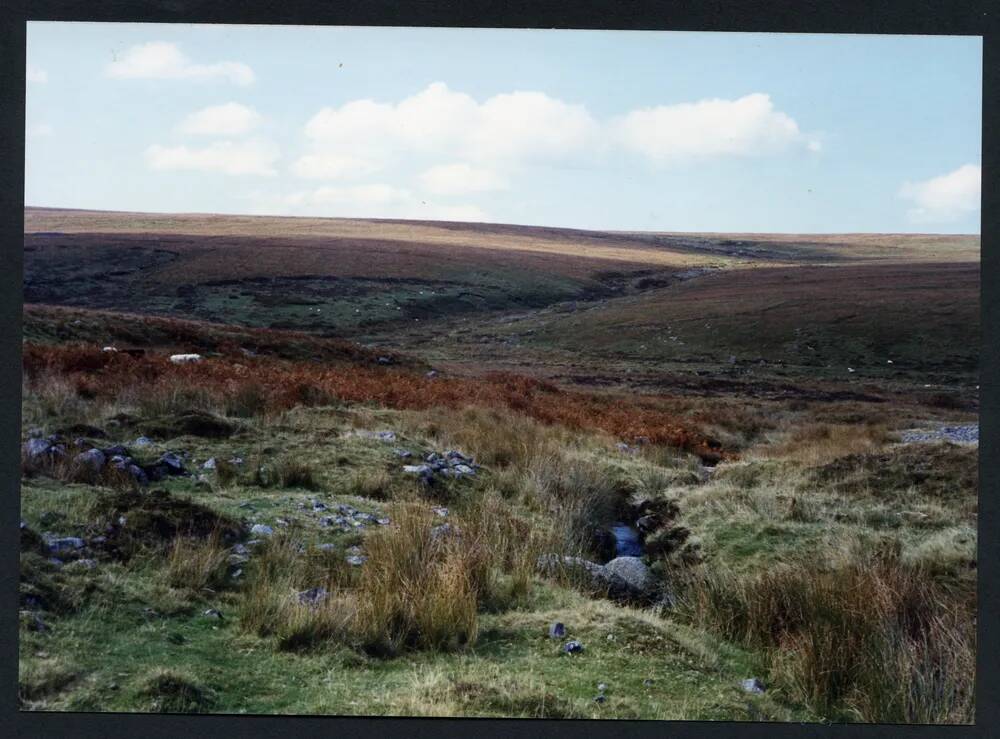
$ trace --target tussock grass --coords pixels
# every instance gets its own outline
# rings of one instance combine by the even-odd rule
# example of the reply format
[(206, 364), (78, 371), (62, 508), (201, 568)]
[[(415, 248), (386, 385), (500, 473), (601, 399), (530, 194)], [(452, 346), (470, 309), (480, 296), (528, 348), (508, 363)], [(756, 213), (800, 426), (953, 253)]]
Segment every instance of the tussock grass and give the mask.
[(250, 483), (263, 488), (302, 488), (307, 490), (316, 491), (322, 489), (317, 470), (311, 463), (302, 460), (300, 456), (292, 454), (285, 454), (266, 461), (260, 458), (253, 460), (251, 466)]
[(974, 636), (975, 592), (970, 588), (950, 589), (936, 585), (925, 570), (905, 563), (894, 548), (863, 552), (847, 565), (820, 571), (813, 565), (790, 565), (752, 576), (717, 572), (694, 578), (685, 589), (685, 607), (695, 623), (737, 643), (761, 651), (771, 675), (819, 715), (834, 719), (850, 718), (883, 722), (964, 722), (972, 719), (975, 641)]
[(175, 538), (167, 556), (166, 568), (167, 580), (172, 587), (189, 589), (195, 591), (220, 589), (228, 584), (228, 551), (222, 546), (219, 532), (214, 532), (205, 541), (184, 537)]
[(149, 710), (160, 713), (200, 713), (209, 711), (216, 702), (213, 692), (180, 671), (162, 668), (157, 670), (144, 681), (138, 693), (148, 699)]

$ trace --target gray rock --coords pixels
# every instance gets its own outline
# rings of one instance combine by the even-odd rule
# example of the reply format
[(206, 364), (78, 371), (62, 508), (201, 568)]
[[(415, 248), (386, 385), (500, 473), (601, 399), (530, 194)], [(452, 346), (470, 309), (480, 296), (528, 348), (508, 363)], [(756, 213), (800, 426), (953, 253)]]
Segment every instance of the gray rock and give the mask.
[(345, 561), (352, 566), (362, 566), (367, 559), (367, 557), (360, 555), (350, 555), (345, 558)]
[(250, 530), (251, 535), (260, 536), (271, 536), (273, 533), (273, 528), (264, 524), (254, 524)]
[(622, 556), (614, 559), (604, 565), (605, 571), (613, 576), (618, 576), (634, 589), (638, 591), (648, 590), (653, 583), (648, 568), (639, 557), (631, 556)]
[(26, 456), (33, 460), (37, 459), (49, 453), (53, 445), (45, 439), (37, 438), (31, 438), (22, 446)]
[(757, 678), (749, 678), (744, 680), (743, 680), (741, 684), (744, 691), (753, 694), (763, 694), (766, 690), (764, 683)]
[(435, 370), (430, 370), (424, 375), (428, 379), (433, 379), (437, 377), (439, 373)]
[(565, 625), (561, 622), (555, 622), (550, 625), (549, 630), (549, 638), (562, 638), (566, 633)]
[(426, 464), (422, 464), (418, 465), (403, 465), (403, 472), (409, 474), (415, 474), (425, 478), (430, 477), (433, 473), (432, 468)]
[(565, 652), (570, 654), (579, 653), (583, 651), (584, 647), (580, 641), (576, 640), (572, 640), (567, 642), (563, 645), (563, 649)]
[(217, 465), (216, 461), (217, 460), (213, 457), (205, 461), (202, 466), (202, 469), (207, 470), (215, 470)]
[(411, 451), (406, 449), (399, 448), (394, 449), (394, 453), (398, 458), (404, 459), (412, 457), (413, 455)]
[(140, 436), (133, 442), (133, 446), (140, 448), (144, 448), (152, 446), (156, 443), (148, 437), (144, 436)]
[(441, 517), (447, 517), (449, 513), (448, 508), (444, 507), (432, 507), (432, 512)]
[(394, 431), (381, 431), (376, 433), (376, 437), (382, 441), (389, 442), (395, 442), (397, 437)]
[(594, 699), (593, 699), (595, 703), (602, 704), (607, 700), (605, 695), (601, 694), (595, 696)]
[(331, 552), (336, 550), (337, 545), (332, 543), (322, 543), (315, 546), (318, 550), (326, 552)]
[(210, 608), (203, 612), (203, 615), (206, 617), (211, 619), (222, 620), (224, 615), (218, 609)]
[(379, 356), (377, 359), (377, 363), (380, 365), (391, 365), (393, 360), (389, 357), (383, 356)]
[(54, 538), (47, 541), (48, 547), (51, 552), (57, 552), (77, 550), (82, 549), (85, 545), (84, 539), (76, 537), (63, 537), (61, 538)]

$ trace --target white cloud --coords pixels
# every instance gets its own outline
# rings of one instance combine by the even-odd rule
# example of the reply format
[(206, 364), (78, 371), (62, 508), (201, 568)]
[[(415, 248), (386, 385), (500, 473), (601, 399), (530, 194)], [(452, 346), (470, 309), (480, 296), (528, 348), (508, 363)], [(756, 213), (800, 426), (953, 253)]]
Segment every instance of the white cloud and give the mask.
[(966, 164), (949, 173), (923, 181), (913, 182), (907, 181), (900, 187), (899, 196), (912, 202), (916, 206), (907, 212), (909, 217), (914, 222), (928, 223), (956, 221), (966, 214), (980, 210), (981, 192), (981, 166), (973, 164)]
[(30, 63), (26, 65), (26, 82), (44, 83), (48, 81), (48, 76), (45, 70)]
[(368, 184), (338, 187), (326, 186), (311, 190), (292, 193), (277, 197), (258, 195), (255, 209), (258, 213), (334, 217), (365, 218), (393, 218), (468, 221), (488, 221), (488, 214), (477, 205), (441, 203), (419, 197), (409, 190), (384, 183)]
[(383, 170), (401, 157), (422, 157), (429, 162), (460, 159), (513, 169), (533, 161), (558, 159), (583, 153), (587, 144), (597, 138), (600, 128), (583, 106), (571, 105), (538, 92), (517, 92), (494, 96), (480, 104), (469, 95), (451, 90), (443, 83), (437, 82), (393, 105), (366, 99), (351, 101), (337, 108), (324, 107), (308, 121), (304, 129), (313, 149), (294, 169), (297, 173), (316, 172), (319, 168), (302, 161), (311, 156), (314, 162), (323, 156), (350, 156), (365, 163), (369, 171)]
[(308, 179), (338, 179), (364, 176), (375, 172), (380, 168), (369, 160), (347, 154), (342, 154), (331, 152), (322, 152), (302, 156), (292, 164), (292, 172), (297, 176)]
[(808, 141), (800, 131), (796, 121), (785, 113), (775, 110), (770, 97), (762, 93), (753, 93), (735, 100), (715, 99), (633, 110), (611, 124), (611, 134), (614, 141), (625, 149), (649, 158), (656, 163), (665, 164), (693, 158), (776, 153), (796, 145), (804, 145), (815, 151), (820, 143)]
[(254, 73), (248, 65), (239, 62), (225, 61), (209, 64), (194, 63), (184, 55), (176, 45), (168, 42), (155, 41), (130, 47), (124, 54), (107, 65), (106, 74), (112, 78), (147, 79), (224, 79), (241, 86), (250, 85), (254, 80)]
[(28, 138), (41, 138), (50, 136), (54, 133), (54, 129), (50, 124), (44, 123), (39, 124), (27, 128), (26, 133)]
[(186, 146), (167, 147), (159, 145), (150, 146), (144, 154), (149, 167), (155, 170), (186, 170), (223, 173), (230, 175), (275, 175), (274, 164), (279, 156), (276, 148), (267, 142), (257, 141), (236, 142), (220, 141), (201, 148), (190, 148)]
[(178, 127), (179, 132), (186, 134), (201, 135), (238, 135), (247, 133), (257, 126), (262, 117), (254, 109), (238, 103), (231, 102), (224, 104), (211, 106), (186, 116)]
[(423, 189), (430, 193), (441, 195), (459, 194), (475, 192), (484, 192), (507, 188), (507, 179), (490, 169), (473, 167), (466, 163), (453, 163), (433, 166), (421, 174), (419, 179)]

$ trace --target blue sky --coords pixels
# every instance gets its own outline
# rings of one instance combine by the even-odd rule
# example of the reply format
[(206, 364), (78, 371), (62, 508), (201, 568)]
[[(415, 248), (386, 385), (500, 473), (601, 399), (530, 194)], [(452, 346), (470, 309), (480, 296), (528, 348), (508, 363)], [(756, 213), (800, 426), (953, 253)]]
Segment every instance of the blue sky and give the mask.
[(203, 212), (474, 220), (588, 228), (683, 231), (979, 233), (981, 143), (981, 39), (949, 37), (516, 30), (217, 26), (31, 22), (27, 26), (26, 205), (164, 212)]

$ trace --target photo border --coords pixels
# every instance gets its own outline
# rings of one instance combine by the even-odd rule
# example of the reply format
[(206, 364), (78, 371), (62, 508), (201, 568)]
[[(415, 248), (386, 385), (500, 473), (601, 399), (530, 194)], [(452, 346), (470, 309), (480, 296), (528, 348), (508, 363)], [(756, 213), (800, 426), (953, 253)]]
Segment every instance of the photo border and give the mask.
[[(1000, 675), (1000, 633), (997, 628), (1000, 541), (996, 536), (1000, 495), (998, 443), (1000, 431), (1000, 300), (998, 296), (1000, 254), (990, 248), (999, 230), (996, 173), (1000, 164), (996, 91), (1000, 90), (999, 7), (989, 1), (847, 0), (787, 0), (780, 2), (702, 0), (666, 1), (585, 0), (494, 2), (483, 0), (423, 0), (406, 4), (392, 0), (373, 0), (353, 4), (300, 0), (101, 0), (7, 0), (0, 23), (0, 226), (4, 247), (0, 284), (0, 482), (3, 497), (0, 575), (6, 607), (0, 610), (0, 736), (121, 736), (174, 737), (178, 735), (270, 737), (293, 731), (299, 738), (336, 735), (383, 738), (393, 734), (418, 737), (533, 736), (543, 732), (551, 739), (580, 736), (773, 737), (816, 736), (987, 737), (1000, 725), (998, 702)], [(983, 99), (981, 273), (980, 491), (978, 553), (979, 605), (975, 726), (855, 724), (839, 725), (689, 721), (380, 718), (281, 716), (175, 716), (140, 714), (18, 712), (16, 698), (18, 621), (13, 604), (17, 599), (18, 568), (16, 526), (19, 516), (19, 469), (23, 236), (25, 45), (25, 20), (312, 25), (433, 26), (460, 27), (959, 35), (983, 35)]]

